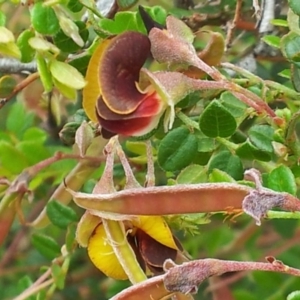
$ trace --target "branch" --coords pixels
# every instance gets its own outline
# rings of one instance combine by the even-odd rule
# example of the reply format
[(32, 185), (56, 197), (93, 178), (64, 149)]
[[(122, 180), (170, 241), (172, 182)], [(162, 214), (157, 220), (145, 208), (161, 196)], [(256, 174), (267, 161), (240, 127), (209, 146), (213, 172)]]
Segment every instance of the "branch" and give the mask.
[(37, 65), (35, 61), (28, 63), (23, 63), (16, 59), (10, 58), (0, 58), (0, 73), (5, 74), (12, 74), (29, 73), (33, 73), (37, 72)]

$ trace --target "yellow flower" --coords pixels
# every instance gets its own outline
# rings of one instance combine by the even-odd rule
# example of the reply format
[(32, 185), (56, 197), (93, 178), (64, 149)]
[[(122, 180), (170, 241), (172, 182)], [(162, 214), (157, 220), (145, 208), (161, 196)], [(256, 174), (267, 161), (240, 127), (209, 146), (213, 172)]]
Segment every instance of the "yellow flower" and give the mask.
[[(178, 248), (170, 229), (162, 217), (158, 216), (140, 216), (128, 221), (124, 221), (125, 237), (132, 248), (142, 269), (148, 273), (150, 272), (155, 274), (162, 273), (162, 267), (163, 263), (167, 258), (176, 259)], [(89, 257), (95, 266), (107, 276), (115, 279), (122, 280), (128, 279), (127, 275), (117, 257), (106, 233), (100, 218), (98, 223), (95, 227), (95, 216), (90, 215), (82, 219), (78, 226), (77, 233), (77, 239), (80, 244), (87, 247)], [(92, 234), (90, 229), (94, 227)], [(89, 231), (85, 228), (90, 228)]]

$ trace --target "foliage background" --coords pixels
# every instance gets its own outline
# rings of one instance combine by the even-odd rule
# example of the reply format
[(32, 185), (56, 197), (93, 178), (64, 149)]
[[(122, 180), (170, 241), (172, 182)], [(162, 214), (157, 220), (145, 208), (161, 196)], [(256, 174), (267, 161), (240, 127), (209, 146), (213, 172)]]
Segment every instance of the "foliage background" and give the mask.
[[(43, 87), (38, 79), (12, 98), (0, 111), (0, 177), (11, 182), (26, 168), (53, 156), (58, 151), (68, 154), (74, 153), (73, 146), (75, 130), (84, 118), (77, 110), (81, 108), (81, 95), (79, 91), (73, 99), (62, 96), (61, 92), (68, 95), (74, 92), (63, 87), (55, 91), (52, 97), (52, 106), (49, 111), (47, 96), (42, 95)], [(205, 222), (201, 216), (190, 221), (182, 220), (171, 220), (175, 233), (183, 244), (185, 249), (194, 259), (208, 257), (237, 260), (263, 260), (265, 256), (272, 255), (290, 265), (296, 267), (300, 265), (299, 239), (300, 233), (297, 219), (264, 220), (262, 227), (256, 226), (253, 220), (244, 214), (232, 222), (221, 214), (212, 216), (210, 223), (201, 225), (197, 224)], [(11, 299), (19, 294), (40, 276), (43, 271), (60, 252), (60, 248), (66, 241), (72, 243), (76, 223), (84, 211), (71, 202), (72, 212), (67, 210), (66, 224), (52, 224), (42, 229), (22, 225), (18, 218), (14, 222), (8, 236), (0, 250), (0, 299)], [(299, 289), (299, 278), (275, 273), (252, 272), (248, 273), (226, 274), (221, 280), (213, 279), (201, 285), (196, 299), (261, 299), (274, 300), (285, 299), (290, 292)], [(107, 299), (131, 284), (127, 281), (123, 282), (107, 278), (96, 269), (89, 260), (85, 249), (75, 247), (72, 251), (69, 267), (65, 274), (56, 277), (56, 284), (39, 293), (38, 299)], [(277, 49), (273, 57), (263, 54), (257, 56), (256, 76), (281, 83), (293, 90), (294, 102), (274, 101), (270, 104), (274, 109), (287, 108), (281, 112), (289, 121), (298, 110), (297, 73), (289, 72), (291, 65), (296, 65), (298, 50), (291, 58), (289, 53), (282, 56), (276, 37), (281, 37), (290, 30), (286, 27), (276, 27), (275, 31), (270, 33), (267, 42)], [(33, 221), (47, 203), (54, 190), (81, 159), (78, 154), (70, 159), (63, 159), (55, 162), (34, 176), (28, 188), (34, 193), (26, 195), (22, 202), (21, 209), (27, 221)], [(180, 1), (137, 1), (141, 4), (149, 6), (160, 5), (168, 12), (180, 18), (188, 18), (197, 13), (205, 13), (214, 25), (213, 29), (221, 32), (225, 35), (224, 25), (234, 17), (236, 1), (224, 0), (215, 5), (198, 1), (194, 3), (202, 7), (190, 10), (176, 7)], [(24, 6), (16, 1), (2, 1), (0, 19), (2, 24), (12, 32), (20, 45), (18, 37), (26, 29), (32, 27), (28, 0)], [(282, 163), (293, 171), (292, 181), (296, 184), (298, 191), (299, 171), (296, 154), (289, 152), (293, 158), (286, 160), (272, 149), (270, 154), (272, 159), (264, 161), (262, 152), (257, 158), (242, 157), (242, 169), (254, 166), (262, 170), (263, 174), (268, 174)], [(241, 60), (253, 51), (259, 39), (257, 31), (236, 29), (234, 44), (224, 56), (224, 61), (236, 62)], [(125, 151), (132, 160), (132, 165), (138, 180), (142, 183), (145, 176), (145, 164), (139, 161), (138, 154), (128, 150), (125, 145)], [(71, 53), (62, 53), (59, 59), (64, 62), (70, 54), (83, 59), (77, 61), (76, 67), (83, 73), (88, 61), (84, 56), (86, 47), (80, 47)], [(156, 185), (171, 184), (179, 173), (165, 171), (156, 166)], [(103, 164), (87, 177), (82, 188), (83, 192), (90, 192), (103, 171)], [(256, 21), (253, 17), (252, 1), (244, 1), (242, 9), (242, 17), (253, 25)], [(240, 127), (240, 132), (245, 132), (256, 124), (265, 124), (263, 120), (258, 118), (248, 118)], [(192, 163), (207, 167), (213, 151), (207, 151), (204, 155), (196, 157)], [(124, 183), (124, 173), (120, 165), (116, 164), (114, 172), (117, 187), (122, 187)], [(59, 245), (41, 246), (35, 237), (42, 233), (49, 237)], [(2, 99), (16, 86), (13, 83), (6, 95), (4, 89), (6, 83), (1, 77), (0, 88)], [(64, 143), (57, 133), (69, 122), (69, 134), (64, 135)], [(91, 24), (87, 22), (89, 30), (88, 46), (96, 36)], [(231, 175), (238, 171), (236, 165), (228, 165), (223, 171)], [(9, 79), (21, 82), (28, 75), (16, 74)], [(286, 11), (282, 8), (277, 18), (286, 20)], [(72, 14), (73, 21), (82, 19), (82, 12)], [(2, 184), (0, 188), (0, 196), (5, 194), (8, 185)], [(289, 191), (290, 184), (282, 178), (283, 189)], [(283, 141), (281, 145), (295, 149), (297, 145), (292, 146)], [(216, 173), (214, 180), (228, 178)], [(239, 139), (236, 135), (230, 142), (239, 144)], [(41, 54), (36, 47), (33, 51), (33, 57)], [(137, 11), (137, 4), (127, 10)], [(64, 5), (69, 1), (53, 1)], [(215, 293), (207, 292), (208, 288), (213, 289)], [(293, 128), (297, 134), (296, 120)], [(218, 290), (213, 284), (221, 284)], [(283, 3), (282, 7), (288, 8), (287, 3)], [(262, 88), (254, 85), (253, 90)], [(161, 133), (158, 143), (165, 134)], [(298, 49), (299, 42), (293, 45)], [(37, 299), (34, 295), (28, 299)], [(180, 125), (178, 119), (175, 127)], [(283, 71), (283, 76), (277, 75)]]

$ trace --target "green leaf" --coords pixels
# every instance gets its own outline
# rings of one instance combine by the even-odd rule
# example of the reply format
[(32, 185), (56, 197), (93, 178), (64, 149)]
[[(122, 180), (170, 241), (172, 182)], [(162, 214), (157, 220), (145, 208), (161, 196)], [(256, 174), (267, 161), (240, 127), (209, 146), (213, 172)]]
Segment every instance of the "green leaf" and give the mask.
[(248, 139), (246, 142), (242, 144), (237, 148), (236, 153), (239, 157), (245, 159), (252, 160), (256, 159), (262, 161), (269, 161), (271, 160), (271, 156), (270, 153), (263, 151), (254, 146)]
[(56, 285), (58, 289), (62, 290), (64, 287), (65, 283), (65, 279), (66, 275), (61, 266), (60, 266), (56, 264), (52, 264), (51, 269), (55, 285)]
[(33, 245), (42, 255), (51, 260), (57, 257), (61, 254), (60, 249), (60, 247), (56, 241), (52, 238), (46, 235), (38, 233), (34, 233), (31, 238), (32, 243)]
[(81, 1), (75, 0), (69, 0), (67, 6), (67, 8), (73, 12), (76, 12), (74, 13), (81, 11), (83, 9), (83, 5), (79, 2)]
[(218, 169), (213, 169), (210, 174), (209, 177), (209, 182), (229, 182), (233, 183), (236, 182), (232, 177), (225, 172)]
[(69, 65), (66, 63), (55, 60), (50, 63), (50, 71), (52, 75), (56, 80), (65, 85), (71, 88), (78, 89), (82, 89), (85, 85), (86, 83), (83, 76), (73, 67)]
[(6, 22), (6, 14), (5, 16), (4, 12), (0, 11), (0, 26), (4, 26)]
[(222, 104), (236, 119), (245, 115), (247, 109), (247, 105), (242, 102), (237, 98), (229, 92), (223, 92), (220, 98)]
[(117, 0), (118, 5), (121, 9), (122, 10), (128, 9), (129, 8), (136, 4), (139, 1), (137, 0)]
[(300, 92), (300, 68), (295, 65), (292, 65), (291, 68), (292, 73), (290, 78), (292, 79), (292, 82), (294, 87), (296, 91)]
[[(126, 11), (124, 12), (117, 12), (113, 20), (111, 19), (104, 18), (99, 21), (99, 25), (104, 31), (108, 31), (112, 34), (119, 34), (125, 31), (136, 31), (144, 33), (146, 33), (142, 22), (140, 18), (137, 18), (137, 12)], [(123, 25), (126, 24), (126, 26)]]
[(300, 300), (300, 290), (296, 291), (294, 291), (287, 296), (287, 300)]
[(288, 23), (287, 20), (281, 19), (274, 19), (270, 21), (270, 23), (276, 26), (288, 27)]
[[(99, 21), (99, 25), (103, 30), (111, 33), (112, 34), (119, 34), (125, 31), (137, 31), (146, 34), (146, 29), (139, 13), (131, 11), (122, 11), (115, 14), (114, 20), (104, 18)], [(165, 10), (159, 6), (154, 6), (152, 7), (143, 7), (146, 11), (153, 19), (155, 21), (164, 25), (167, 14)], [(126, 24), (126, 26), (123, 25)]]
[(299, 15), (300, 17), (300, 2), (297, 0), (288, 0), (289, 6), (295, 14)]
[(281, 41), (280, 37), (273, 35), (266, 35), (262, 37), (262, 40), (267, 44), (271, 46), (276, 48), (280, 48), (280, 39)]
[(32, 127), (34, 119), (34, 114), (30, 112), (24, 113), (25, 108), (24, 107), (23, 103), (18, 101), (14, 103), (10, 110), (9, 114), (6, 120), (6, 128), (13, 133), (20, 139), (22, 138), (24, 132), (30, 127)]
[(250, 141), (254, 144), (253, 145), (257, 147), (257, 148), (266, 152), (273, 153), (274, 151), (272, 144), (274, 132), (274, 130), (271, 126), (267, 125), (254, 125), (254, 126), (250, 128), (249, 133), (248, 131)]
[[(28, 288), (33, 284), (33, 282), (29, 276), (27, 275), (26, 275), (22, 277), (18, 280), (17, 285), (17, 289), (19, 292), (20, 293), (27, 289)], [(35, 296), (29, 296), (31, 297), (26, 297), (27, 300), (35, 300)]]
[(56, 55), (59, 54), (60, 51), (55, 45), (40, 37), (35, 36), (35, 37), (30, 38), (28, 42), (30, 46), (31, 47), (39, 52), (42, 52), (44, 55), (44, 52), (51, 52)]
[(199, 100), (201, 96), (201, 93), (198, 91), (190, 93), (184, 97), (181, 101), (176, 104), (176, 107), (182, 108), (186, 108), (194, 106)]
[(16, 79), (13, 76), (7, 75), (0, 77), (0, 98), (5, 98), (9, 96), (13, 91), (17, 83)]
[(62, 30), (65, 35), (69, 37), (81, 48), (84, 46), (84, 41), (80, 35), (79, 31), (79, 27), (69, 18), (64, 16), (60, 16), (59, 22), (61, 30)]
[(54, 78), (53, 77), (53, 82), (55, 87), (57, 88), (62, 95), (68, 99), (72, 100), (76, 100), (77, 98), (77, 93), (76, 89), (70, 87), (65, 85), (62, 83), (58, 81)]
[(176, 180), (178, 184), (191, 184), (202, 183), (206, 182), (207, 178), (207, 172), (205, 167), (198, 165), (190, 165), (181, 171)]
[(176, 171), (180, 170), (184, 168), (190, 164), (194, 156), (197, 152), (198, 145), (196, 136), (190, 132), (187, 128), (183, 127), (178, 127), (167, 134), (162, 140), (159, 146), (157, 159), (160, 166), (163, 170), (168, 171)]
[[(76, 43), (74, 41), (71, 37), (68, 36), (60, 29), (55, 35), (53, 38), (54, 44), (62, 51), (68, 53), (73, 53), (82, 48)], [(79, 34), (82, 39), (84, 43), (88, 40), (89, 34), (89, 33), (84, 22), (78, 21), (74, 23), (78, 26)]]
[(4, 44), (0, 43), (0, 53), (4, 55), (5, 56), (9, 56), (18, 59), (20, 59), (21, 55), (21, 53), (19, 49), (15, 43), (13, 42), (12, 42)]
[(278, 73), (279, 76), (290, 79), (291, 77), (291, 73), (290, 69), (285, 69)]
[(75, 245), (77, 245), (76, 238), (77, 223), (70, 223), (67, 229), (66, 239), (65, 244), (66, 244), (66, 248), (68, 252), (72, 252), (74, 249)]
[(90, 55), (86, 55), (74, 59), (69, 62), (69, 64), (75, 68), (84, 76), (86, 75), (86, 73), (87, 67), (91, 57)]
[(42, 83), (45, 91), (47, 93), (51, 92), (53, 87), (53, 83), (51, 75), (48, 68), (48, 65), (44, 57), (39, 53), (37, 53), (36, 57), (37, 67), (40, 77)]
[(213, 172), (213, 169), (218, 169), (225, 172), (235, 179), (236, 180), (241, 180), (243, 177), (243, 166), (241, 161), (239, 157), (235, 155), (232, 155), (229, 151), (225, 150), (218, 153), (210, 159), (208, 170), (209, 168), (209, 172)]
[(143, 5), (144, 10), (150, 15), (152, 19), (160, 24), (165, 25), (166, 21), (166, 18), (168, 14), (166, 10), (161, 6), (157, 5), (153, 5), (155, 6), (148, 6), (150, 7), (144, 6)]
[(268, 188), (281, 192), (285, 192), (289, 193), (293, 195), (296, 195), (297, 190), (297, 186), (295, 180), (295, 178), (291, 170), (287, 167), (283, 165), (280, 166), (272, 170), (268, 177)]
[(299, 35), (300, 33), (299, 20), (299, 16), (294, 13), (291, 9), (289, 9), (287, 15), (287, 20), (290, 31), (292, 31), (297, 34)]
[(13, 145), (7, 142), (2, 140), (1, 142), (0, 140), (0, 165), (13, 174), (17, 174), (21, 172), (27, 167), (29, 166), (29, 164), (27, 160), (25, 155), (20, 151), (16, 149)]
[(146, 153), (146, 146), (145, 142), (139, 141), (135, 141), (127, 140), (125, 144), (126, 150), (127, 150), (134, 154), (139, 155), (145, 155)]
[(9, 30), (5, 27), (2, 27), (1, 25), (0, 30), (0, 43), (3, 44), (8, 44), (15, 41), (14, 34)]
[(46, 207), (46, 211), (49, 218), (52, 223), (60, 228), (65, 229), (71, 222), (75, 222), (79, 220), (78, 219), (76, 212), (71, 208), (57, 201), (49, 201)]
[(47, 35), (52, 35), (58, 32), (59, 28), (60, 28), (58, 19), (52, 7), (43, 5), (43, 2), (39, 2), (35, 3), (31, 11), (31, 21), (33, 26), (36, 31), (42, 34)]
[(14, 35), (11, 31), (6, 28), (2, 26), (0, 26), (0, 53), (6, 56), (10, 56), (19, 59), (21, 55), (21, 53), (19, 49), (15, 43), (15, 39)]
[(234, 117), (219, 101), (215, 100), (208, 105), (202, 113), (200, 117), (199, 123), (201, 131), (208, 137), (229, 137), (235, 132), (237, 125)]
[(36, 300), (47, 300), (48, 297), (47, 296), (45, 288), (44, 290), (40, 291), (37, 295), (35, 299)]
[(17, 45), (19, 48), (21, 52), (21, 61), (25, 63), (30, 62), (34, 59), (35, 52), (29, 43), (29, 39), (33, 38), (35, 35), (33, 31), (29, 29), (25, 30), (19, 35), (19, 36), (17, 40)]
[(284, 56), (289, 60), (296, 64), (300, 67), (300, 36), (297, 34), (293, 32), (289, 32), (289, 33), (283, 36), (281, 40), (281, 49)]
[(272, 221), (272, 225), (276, 231), (277, 232), (284, 238), (291, 238), (297, 233), (295, 232), (298, 228), (299, 222), (295, 219), (273, 219)]
[(206, 136), (200, 131), (198, 131), (195, 133), (198, 140), (198, 152), (211, 152), (215, 150), (219, 145), (219, 143), (214, 139)]
[(51, 155), (50, 154), (43, 144), (39, 143), (39, 141), (35, 140), (29, 140), (25, 141), (21, 141), (21, 142), (17, 144), (16, 149), (20, 151), (26, 158), (27, 162), (28, 160), (29, 165), (33, 165), (49, 157)]
[(43, 130), (37, 127), (30, 127), (24, 132), (23, 137), (23, 141), (34, 141), (37, 143), (41, 143), (41, 144), (45, 142), (47, 138), (48, 137), (46, 132)]

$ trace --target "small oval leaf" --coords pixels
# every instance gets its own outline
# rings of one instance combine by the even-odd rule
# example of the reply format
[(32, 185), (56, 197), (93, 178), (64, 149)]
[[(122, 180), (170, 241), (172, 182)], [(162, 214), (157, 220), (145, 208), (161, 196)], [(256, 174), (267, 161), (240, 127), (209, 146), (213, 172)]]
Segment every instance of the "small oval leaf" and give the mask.
[(17, 45), (19, 48), (21, 52), (21, 61), (25, 63), (27, 62), (31, 62), (33, 60), (35, 53), (35, 52), (31, 46), (29, 44), (29, 39), (34, 37), (35, 35), (33, 31), (28, 29), (26, 30), (24, 30), (19, 36), (17, 40)]
[(0, 27), (0, 38), (1, 44), (7, 44), (15, 41), (15, 39), (13, 33), (5, 27), (1, 26)]
[(75, 222), (79, 220), (78, 219), (76, 212), (71, 208), (57, 201), (49, 201), (46, 207), (46, 211), (49, 218), (52, 223), (60, 228), (65, 229), (71, 222)]
[(289, 6), (294, 13), (300, 16), (300, 2), (297, 0), (288, 0), (289, 4)]
[(285, 192), (289, 193), (293, 195), (296, 195), (297, 190), (297, 186), (295, 180), (295, 178), (291, 170), (287, 167), (283, 165), (280, 166), (272, 170), (268, 177), (268, 188), (272, 189), (279, 192)]
[(31, 11), (31, 21), (33, 26), (36, 31), (42, 34), (48, 35), (52, 35), (56, 33), (59, 29), (60, 28), (58, 19), (52, 7), (43, 5), (43, 2), (36, 2)]
[(167, 171), (177, 171), (182, 169), (189, 165), (192, 161), (197, 152), (198, 144), (196, 136), (190, 132), (187, 128), (180, 127), (173, 130), (166, 135), (161, 142), (158, 151), (158, 162), (161, 168)]
[(247, 141), (242, 144), (237, 148), (236, 153), (240, 158), (246, 159), (250, 160), (257, 159), (261, 161), (270, 161), (271, 159), (271, 154), (265, 151), (263, 151), (254, 146), (248, 139)]
[[(66, 35), (62, 30), (59, 30), (55, 36), (53, 38), (54, 44), (62, 51), (68, 53), (72, 53), (78, 51), (81, 47), (77, 44), (74, 41), (71, 37)], [(78, 21), (74, 23), (76, 24), (78, 28), (78, 32), (84, 43), (88, 40), (89, 33), (86, 27), (85, 23), (81, 22), (82, 21)]]
[(235, 181), (232, 177), (225, 172), (218, 169), (213, 169), (209, 176), (209, 182), (230, 182), (234, 183)]
[(31, 239), (34, 246), (42, 255), (49, 259), (53, 259), (60, 255), (60, 247), (56, 241), (48, 236), (41, 234), (37, 233), (33, 234)]
[(249, 138), (253, 145), (257, 147), (257, 148), (266, 152), (273, 153), (274, 151), (272, 143), (274, 134), (274, 130), (271, 126), (267, 125), (254, 125), (249, 131)]
[(236, 118), (243, 117), (247, 111), (247, 106), (246, 104), (242, 102), (231, 93), (229, 92), (223, 92), (220, 99), (223, 106)]
[(67, 5), (68, 9), (75, 13), (81, 11), (83, 7), (83, 5), (79, 2), (81, 1), (75, 0), (69, 0)]
[(51, 75), (49, 71), (48, 65), (46, 61), (43, 56), (39, 53), (37, 53), (36, 58), (38, 73), (39, 71), (41, 81), (43, 85), (44, 89), (46, 93), (52, 91), (53, 83)]
[(205, 167), (200, 165), (193, 164), (182, 170), (180, 174), (178, 176), (176, 180), (178, 184), (188, 184), (203, 183), (207, 181), (207, 171)]
[(55, 60), (50, 63), (50, 71), (52, 75), (56, 80), (69, 87), (77, 89), (82, 89), (85, 85), (86, 83), (83, 76), (82, 75), (79, 71), (70, 65), (66, 63)]
[(66, 273), (62, 268), (62, 267), (57, 264), (52, 264), (51, 268), (52, 274), (52, 276), (54, 280), (54, 282), (57, 288), (61, 290), (64, 288)]
[(241, 161), (239, 157), (235, 155), (232, 155), (229, 151), (225, 150), (220, 152), (211, 158), (209, 165), (209, 172), (212, 172), (215, 168), (225, 172), (235, 179), (236, 180), (241, 180), (243, 177), (243, 166)]
[(5, 75), (0, 78), (0, 98), (5, 98), (9, 96), (13, 91), (17, 83), (16, 79), (13, 77), (9, 75)]
[(199, 123), (201, 131), (208, 137), (228, 137), (232, 135), (235, 131), (237, 126), (236, 121), (232, 114), (218, 101), (214, 100), (207, 106), (203, 112), (200, 117)]

